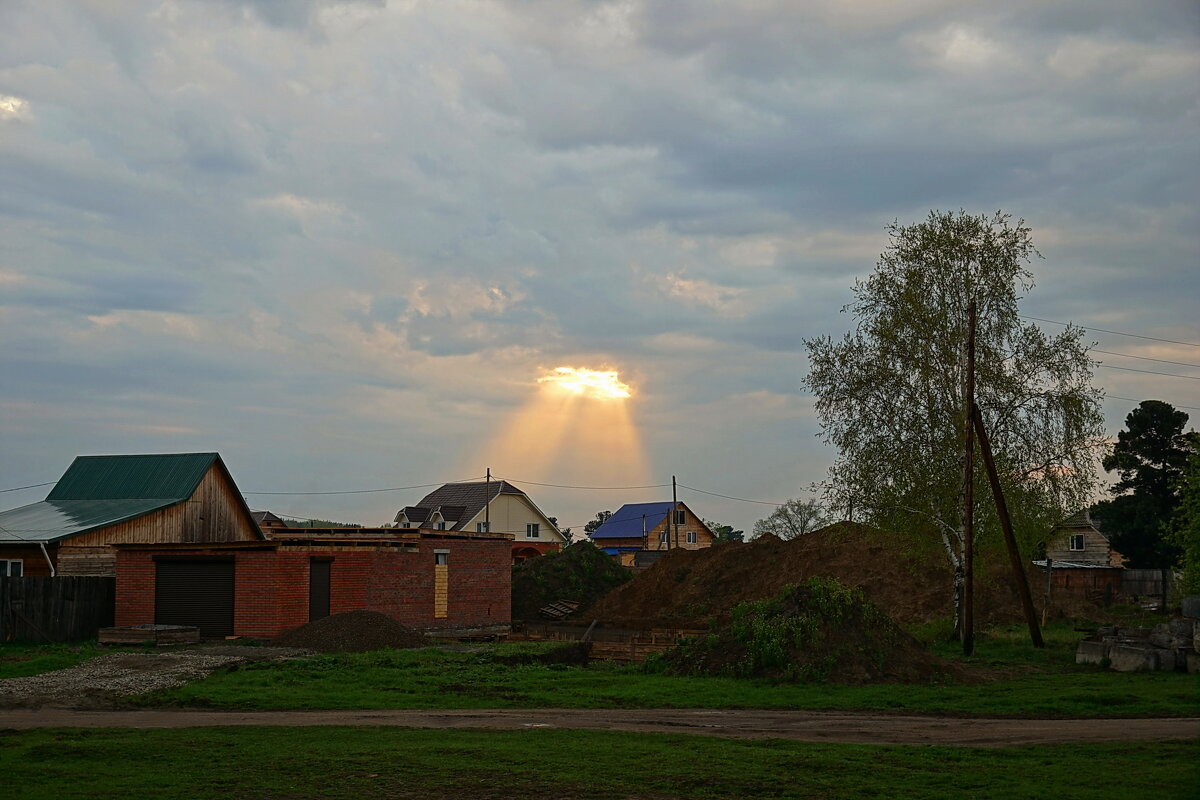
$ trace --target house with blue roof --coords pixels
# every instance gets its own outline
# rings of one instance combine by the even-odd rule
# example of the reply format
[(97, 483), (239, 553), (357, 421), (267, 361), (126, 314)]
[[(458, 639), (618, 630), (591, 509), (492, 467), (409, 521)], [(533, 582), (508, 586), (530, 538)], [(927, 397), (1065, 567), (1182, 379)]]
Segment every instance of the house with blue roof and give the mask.
[(673, 549), (693, 550), (710, 547), (715, 538), (713, 533), (699, 516), (694, 513), (685, 503), (676, 501), (625, 504), (589, 536), (595, 545), (627, 566), (634, 566), (638, 560), (638, 553), (667, 551)]

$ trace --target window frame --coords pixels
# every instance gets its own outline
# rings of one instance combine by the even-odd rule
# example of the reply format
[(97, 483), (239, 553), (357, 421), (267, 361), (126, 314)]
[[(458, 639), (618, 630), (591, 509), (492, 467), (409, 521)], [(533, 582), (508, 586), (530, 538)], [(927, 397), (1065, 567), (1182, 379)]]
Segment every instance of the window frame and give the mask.
[(540, 539), (540, 523), (536, 522), (526, 523), (526, 539)]
[(693, 530), (686, 531), (686, 544), (698, 544), (698, 532)]
[[(1085, 534), (1079, 533), (1081, 534), (1071, 534), (1069, 538), (1069, 550), (1073, 552), (1083, 552), (1086, 548)], [(1079, 547), (1076, 547), (1076, 542), (1078, 542)]]
[(675, 509), (675, 516), (674, 523), (678, 525), (682, 525), (686, 524), (686, 509)]
[[(4, 569), (0, 573), (0, 577), (24, 577), (24, 559), (0, 559), (0, 563), (4, 564)], [(12, 565), (17, 565), (19, 574), (12, 574)]]
[(476, 533), (486, 533), (490, 532), (490, 522), (476, 522)]

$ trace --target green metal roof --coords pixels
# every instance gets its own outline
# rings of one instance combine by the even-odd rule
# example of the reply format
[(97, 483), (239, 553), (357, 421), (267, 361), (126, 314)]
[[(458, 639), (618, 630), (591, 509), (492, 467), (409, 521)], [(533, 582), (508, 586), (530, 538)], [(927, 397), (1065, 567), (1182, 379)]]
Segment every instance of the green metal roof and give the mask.
[(218, 458), (218, 453), (195, 453), (190, 454), (113, 455), (77, 457), (46, 498), (46, 502), (91, 500), (171, 499), (178, 501), (189, 498), (195, 491), (206, 472)]
[(97, 528), (119, 523), (176, 504), (180, 500), (158, 498), (154, 499), (122, 499), (43, 501), (0, 513), (0, 544), (10, 544), (23, 542), (40, 543), (52, 542)]
[(0, 513), (0, 544), (50, 542), (135, 518), (173, 505), (190, 498), (211, 466), (220, 459), (217, 453), (78, 456), (43, 501)]

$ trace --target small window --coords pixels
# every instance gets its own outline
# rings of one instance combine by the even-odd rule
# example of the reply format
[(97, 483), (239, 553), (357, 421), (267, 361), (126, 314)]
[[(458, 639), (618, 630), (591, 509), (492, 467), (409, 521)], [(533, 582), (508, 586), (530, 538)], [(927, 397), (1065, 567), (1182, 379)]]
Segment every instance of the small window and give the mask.
[(526, 538), (540, 538), (540, 523), (528, 523), (526, 526)]
[(675, 512), (675, 524), (686, 524), (686, 513), (684, 509), (677, 509)]
[(446, 530), (446, 521), (438, 521), (435, 526), (436, 530)]
[(698, 540), (696, 531), (686, 531), (686, 542), (689, 544), (696, 544)]
[(442, 552), (435, 552), (435, 565), (448, 565), (448, 553)]
[(485, 532), (489, 532), (490, 526), (490, 522), (477, 522), (476, 525), (476, 531), (481, 533)]
[(668, 532), (664, 531), (660, 533), (659, 540), (660, 545), (665, 545), (668, 541)]
[(1084, 540), (1084, 534), (1073, 534), (1070, 538), (1070, 544), (1069, 546), (1071, 551), (1082, 551), (1085, 549)]
[(23, 560), (0, 560), (0, 576), (19, 577), (23, 575)]

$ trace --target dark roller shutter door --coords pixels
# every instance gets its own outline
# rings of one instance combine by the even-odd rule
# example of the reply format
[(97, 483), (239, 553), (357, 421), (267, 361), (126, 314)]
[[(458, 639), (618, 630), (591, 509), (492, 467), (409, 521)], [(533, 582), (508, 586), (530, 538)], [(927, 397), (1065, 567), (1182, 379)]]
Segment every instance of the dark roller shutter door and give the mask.
[(233, 635), (234, 563), (230, 561), (161, 561), (157, 563), (155, 602), (155, 620), (157, 624), (198, 626), (202, 637), (213, 638)]

